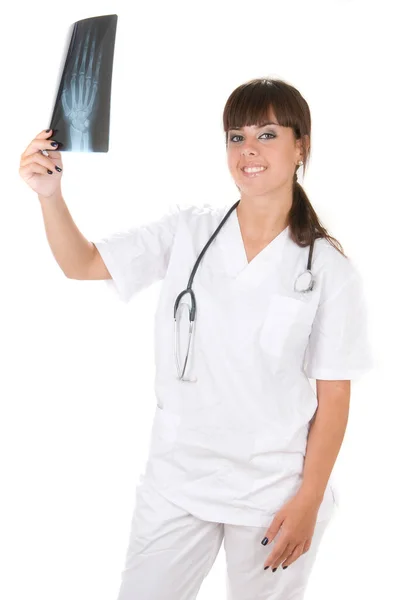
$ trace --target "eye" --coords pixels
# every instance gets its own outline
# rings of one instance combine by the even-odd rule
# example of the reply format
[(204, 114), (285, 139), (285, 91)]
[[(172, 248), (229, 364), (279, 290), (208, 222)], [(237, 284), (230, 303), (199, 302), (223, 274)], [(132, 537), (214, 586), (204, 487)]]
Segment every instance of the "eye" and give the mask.
[[(274, 134), (270, 133), (263, 133), (260, 137), (260, 138), (265, 135), (266, 136), (271, 136), (271, 139), (277, 137)], [(243, 136), (236, 134), (229, 137), (229, 140), (233, 142), (233, 138), (239, 137), (240, 138), (244, 137)]]

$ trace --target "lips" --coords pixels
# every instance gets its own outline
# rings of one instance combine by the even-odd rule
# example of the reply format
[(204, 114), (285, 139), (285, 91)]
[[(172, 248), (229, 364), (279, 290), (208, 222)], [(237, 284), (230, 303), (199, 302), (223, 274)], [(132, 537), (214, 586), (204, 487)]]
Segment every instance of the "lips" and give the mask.
[(253, 163), (251, 164), (247, 164), (242, 166), (241, 169), (242, 171), (245, 168), (250, 168), (261, 167), (266, 168), (265, 165), (264, 165), (257, 163)]
[(260, 177), (264, 174), (267, 169), (267, 167), (262, 167), (261, 170), (249, 171), (245, 171), (243, 167), (242, 170), (241, 168), (243, 177), (250, 179), (252, 179)]

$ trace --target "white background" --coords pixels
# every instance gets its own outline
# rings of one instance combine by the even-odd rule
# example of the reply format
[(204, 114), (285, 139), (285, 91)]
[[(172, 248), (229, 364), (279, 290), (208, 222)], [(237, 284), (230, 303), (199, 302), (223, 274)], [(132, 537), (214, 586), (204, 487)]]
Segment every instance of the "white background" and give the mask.
[[(333, 472), (340, 494), (340, 508), (325, 534), (309, 584), (305, 600), (390, 597), (395, 585), (397, 522), (396, 462), (397, 392), (396, 226), (397, 214), (396, 25), (393, 2), (335, 1), (324, 2), (208, 1), (199, 2), (97, 2), (7, 4), (0, 41), (2, 81), (1, 206), (1, 275), (0, 564), (0, 597), (9, 600), (116, 600), (139, 476), (144, 469), (154, 408), (153, 318), (161, 282), (143, 291), (124, 306), (100, 281), (67, 280), (50, 251), (37, 195), (18, 176), (20, 156), (32, 139), (49, 124), (66, 35), (71, 24), (79, 19), (111, 13), (119, 14), (114, 61), (109, 154), (64, 153), (63, 196), (78, 227), (89, 241), (163, 215), (174, 203), (231, 205), (240, 197), (226, 165), (222, 112), (230, 92), (252, 77), (278, 77), (296, 86), (309, 103), (313, 122), (311, 163), (303, 185), (323, 224), (342, 244), (363, 275), (368, 302), (370, 336), (377, 367), (352, 387), (350, 418), (345, 439)], [(222, 549), (197, 598), (224, 597), (224, 554)]]

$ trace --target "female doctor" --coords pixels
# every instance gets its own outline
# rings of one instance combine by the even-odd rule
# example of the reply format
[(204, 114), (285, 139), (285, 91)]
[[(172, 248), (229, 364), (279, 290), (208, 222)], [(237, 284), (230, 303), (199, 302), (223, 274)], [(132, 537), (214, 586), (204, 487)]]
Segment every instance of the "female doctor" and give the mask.
[[(343, 439), (348, 417), (351, 382), (373, 366), (367, 335), (366, 310), (361, 279), (357, 269), (320, 222), (296, 175), (300, 165), (307, 166), (310, 148), (311, 120), (308, 104), (295, 88), (281, 80), (253, 79), (235, 89), (227, 100), (223, 115), (228, 167), (241, 196), (235, 204), (175, 207), (157, 221), (118, 232), (94, 243), (94, 257), (88, 278), (103, 279), (124, 303), (154, 282), (163, 279), (155, 320), (156, 408), (146, 469), (137, 488), (135, 507), (118, 600), (194, 600), (223, 543), (226, 555), (228, 600), (302, 600), (323, 534), (336, 507), (335, 491), (329, 479)], [(316, 379), (316, 394), (308, 379)]]

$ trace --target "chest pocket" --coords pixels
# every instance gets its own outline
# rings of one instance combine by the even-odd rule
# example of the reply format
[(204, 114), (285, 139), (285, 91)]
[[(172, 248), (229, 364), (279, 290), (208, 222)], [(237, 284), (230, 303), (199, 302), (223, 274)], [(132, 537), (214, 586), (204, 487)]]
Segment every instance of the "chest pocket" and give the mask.
[(280, 294), (276, 293), (271, 296), (267, 309), (266, 314), (261, 326), (259, 342), (262, 349), (266, 354), (276, 358), (280, 358), (289, 355), (295, 355), (296, 358), (300, 358), (305, 349), (311, 329), (313, 319), (312, 308), (307, 302)]

